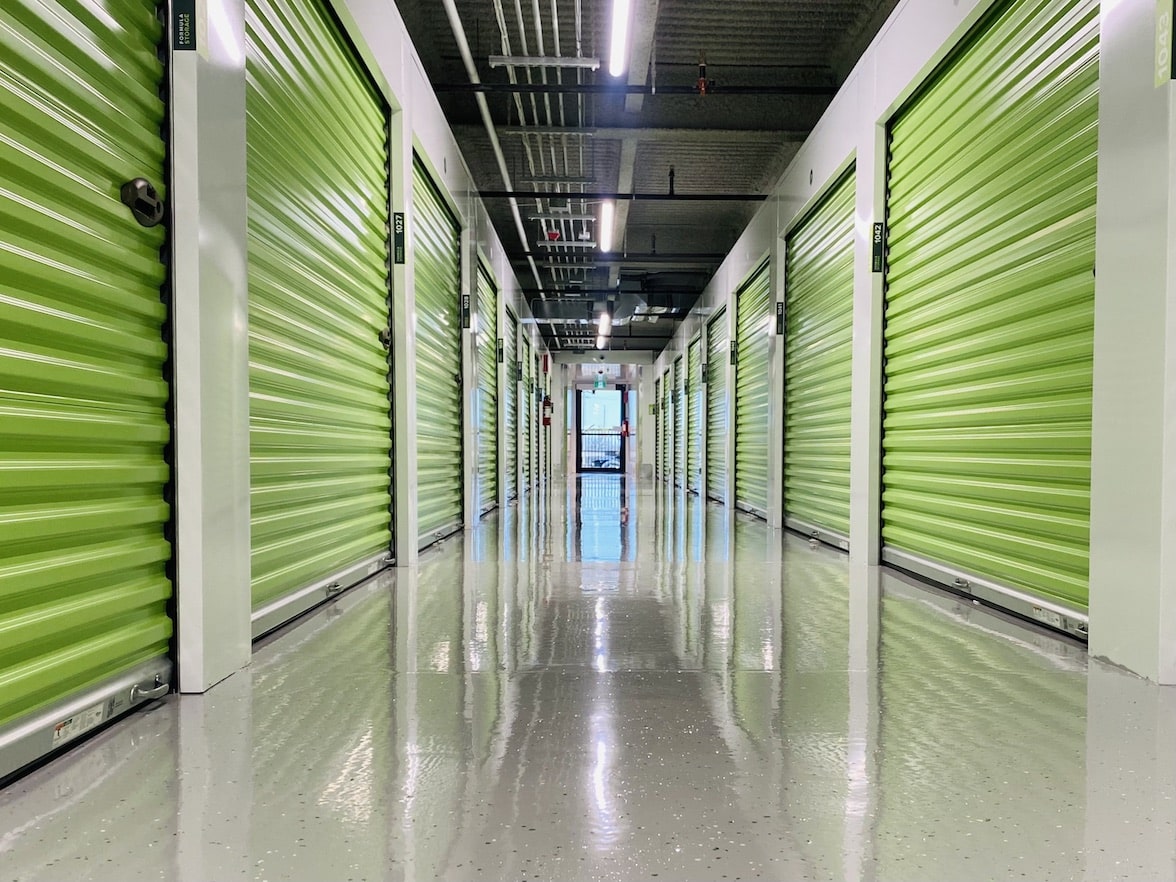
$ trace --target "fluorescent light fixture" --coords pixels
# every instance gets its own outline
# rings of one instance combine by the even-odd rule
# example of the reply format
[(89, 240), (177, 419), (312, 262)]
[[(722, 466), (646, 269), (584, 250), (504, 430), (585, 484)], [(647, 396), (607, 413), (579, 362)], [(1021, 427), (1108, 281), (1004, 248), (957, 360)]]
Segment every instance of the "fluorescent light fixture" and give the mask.
[(615, 204), (611, 201), (604, 201), (601, 206), (601, 217), (599, 235), (600, 250), (606, 253), (612, 250), (613, 231)]
[(606, 345), (606, 337), (602, 335), (598, 335), (596, 339), (596, 348), (599, 350), (603, 350)]
[(609, 70), (611, 76), (618, 77), (624, 72), (627, 64), (628, 49), (627, 45), (630, 13), (630, 0), (614, 0), (613, 5)]
[(599, 319), (599, 331), (601, 335), (606, 335), (609, 333), (611, 326), (611, 316), (607, 310), (600, 314)]

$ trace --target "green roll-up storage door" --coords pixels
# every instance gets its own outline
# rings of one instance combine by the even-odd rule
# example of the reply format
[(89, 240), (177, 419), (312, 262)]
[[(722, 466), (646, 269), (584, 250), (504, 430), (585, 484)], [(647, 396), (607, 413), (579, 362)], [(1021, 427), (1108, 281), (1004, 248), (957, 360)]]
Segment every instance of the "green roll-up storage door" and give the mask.
[(784, 422), (784, 507), (787, 524), (801, 530), (823, 532), (847, 541), (849, 536), (849, 494), (853, 327), (855, 176), (852, 172), (840, 180), (788, 238), (786, 248), (786, 305)]
[(736, 329), (737, 339), (735, 406), (735, 497), (737, 506), (766, 517), (769, 411), (769, 321), (771, 306), (768, 266), (765, 262), (745, 283), (737, 295)]
[(518, 378), (516, 361), (517, 357), (518, 321), (514, 314), (508, 309), (506, 313), (506, 326), (504, 330), (503, 347), (505, 355), (504, 369), (506, 376), (505, 389), (506, 395), (504, 404), (505, 410), (506, 436), (502, 449), (503, 461), (504, 498), (508, 501), (517, 498), (518, 492), (519, 437), (518, 428)]
[(414, 158), (414, 220), (412, 236), (415, 257), (417, 410), (417, 502), (419, 518), (419, 543), (423, 544), (459, 529), (462, 518), (462, 412), (460, 298), (460, 227), (418, 156)]
[(674, 363), (674, 483), (679, 486), (684, 486), (685, 480), (686, 456), (686, 394), (685, 390), (686, 372), (684, 358), (680, 356)]
[(728, 326), (725, 306), (711, 318), (707, 326), (707, 358), (708, 366), (707, 389), (706, 466), (706, 496), (726, 503), (727, 469), (727, 453), (726, 449), (728, 425), (727, 388), (726, 382), (729, 353)]
[(661, 435), (663, 468), (662, 479), (668, 482), (672, 481), (674, 466), (673, 429), (673, 389), (671, 371), (669, 367), (664, 371), (661, 381), (662, 398), (660, 414), (661, 418)]
[[(152, 0), (126, 0), (105, 10), (74, 0), (6, 2), (0, 8), (0, 319), (0, 700), (0, 777), (86, 731), (81, 724), (55, 731), (55, 710), (65, 699), (95, 697), (87, 722), (99, 723), (111, 715), (105, 700), (119, 694), (124, 708), (132, 684), (170, 678), (168, 600), (172, 591), (166, 568), (172, 552), (165, 531), (170, 515), (164, 492), (169, 482), (165, 324), (164, 271), (159, 255), (166, 242), (165, 226), (141, 227), (119, 200), (123, 183), (146, 177), (165, 195), (164, 105), (159, 95), (166, 78), (156, 52), (164, 34)], [(21, 736), (11, 726), (35, 728)]]
[(498, 399), (497, 322), (498, 300), (497, 289), (486, 266), (479, 265), (478, 277), (477, 361), (478, 367), (478, 444), (479, 507), (482, 514), (497, 505), (498, 491), (497, 469), (500, 446), (498, 436)]
[(523, 422), (522, 473), (523, 492), (527, 492), (531, 489), (534, 456), (533, 449), (535, 436), (534, 427), (534, 402), (531, 346), (527, 337), (523, 336), (521, 340), (520, 360), (522, 365), (521, 410), (521, 418)]
[(357, 581), (372, 572), (391, 547), (391, 435), (388, 358), (379, 336), (389, 326), (387, 108), (322, 0), (249, 0), (247, 7), (247, 110), (252, 592), (255, 636), (315, 602), (300, 591), (324, 579)]
[(927, 561), (980, 577), (971, 587), (1009, 597), (1001, 588), (1009, 586), (1057, 601), (1080, 614), (1087, 607), (1099, 43), (1097, 2), (1024, 1), (1004, 4), (983, 22), (916, 100), (892, 122), (889, 167), (889, 220), (885, 347), (883, 537), (887, 559), (917, 568)]
[(655, 476), (659, 478), (664, 474), (663, 448), (663, 437), (662, 418), (661, 414), (663, 405), (660, 378), (654, 378), (654, 396), (656, 416), (654, 421), (655, 437)]
[(702, 398), (703, 390), (701, 368), (701, 337), (695, 337), (688, 346), (687, 359), (687, 413), (686, 472), (687, 486), (691, 491), (699, 492), (701, 480), (702, 446), (704, 442), (704, 428), (702, 424)]

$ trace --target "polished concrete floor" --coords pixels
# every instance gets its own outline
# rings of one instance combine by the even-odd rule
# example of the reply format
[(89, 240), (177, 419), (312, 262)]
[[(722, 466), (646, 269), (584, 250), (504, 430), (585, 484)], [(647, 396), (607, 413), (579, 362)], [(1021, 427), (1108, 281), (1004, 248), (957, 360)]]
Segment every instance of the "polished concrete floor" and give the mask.
[(875, 570), (851, 570), (843, 554), (654, 486), (601, 476), (547, 491), (424, 554), (418, 567), (395, 571), (346, 595), (258, 649), (252, 666), (204, 696), (172, 697), (126, 720), (0, 792), (0, 880), (753, 880), (1176, 880), (1176, 694), (1092, 662), (1079, 647)]

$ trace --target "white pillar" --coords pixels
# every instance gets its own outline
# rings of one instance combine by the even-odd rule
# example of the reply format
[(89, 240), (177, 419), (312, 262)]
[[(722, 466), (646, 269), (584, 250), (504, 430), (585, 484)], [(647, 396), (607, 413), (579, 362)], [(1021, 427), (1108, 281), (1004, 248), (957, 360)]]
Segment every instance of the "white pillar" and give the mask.
[(413, 172), (413, 146), (411, 126), (405, 110), (392, 113), (390, 123), (390, 181), (393, 211), (404, 212), (406, 243), (405, 264), (393, 265), (393, 366), (395, 555), (398, 567), (412, 566), (417, 561), (419, 524), (417, 513), (416, 377), (415, 292), (413, 284), (414, 250), (411, 246), (414, 225), (412, 192)]
[(208, 0), (204, 12), (218, 22), (217, 28), (198, 29), (204, 42), (197, 51), (172, 52), (171, 59), (172, 247), (175, 411), (177, 648), (180, 691), (200, 693), (249, 663), (251, 650), (249, 395), (246, 193), (245, 33), (243, 0)]
[[(477, 251), (477, 237), (468, 225), (462, 229), (460, 236), (460, 262), (459, 315), (461, 324), (462, 392), (463, 482), (463, 524), (466, 530), (476, 528), (480, 519), (480, 485), (478, 472), (479, 410), (479, 388), (477, 343), (474, 317), (477, 311), (477, 285), (479, 257)], [(476, 218), (474, 206), (470, 205), (466, 217)], [(467, 314), (469, 328), (465, 327)]]
[(856, 161), (853, 339), (851, 413), (850, 518), (850, 555), (854, 566), (873, 566), (879, 564), (881, 541), (881, 469), (883, 317), (884, 311), (883, 274), (872, 272), (873, 224), (885, 218), (886, 190), (886, 126), (875, 103), (876, 58), (873, 53), (864, 59), (858, 71), (858, 95)]
[(783, 528), (784, 464), (784, 361), (785, 337), (777, 332), (778, 316), (782, 314), (785, 298), (786, 273), (785, 268), (786, 240), (778, 236), (772, 244), (772, 254), (769, 266), (771, 299), (771, 326), (769, 332), (768, 368), (769, 372), (769, 415), (767, 481), (767, 521), (773, 528)]
[(1090, 559), (1090, 651), (1157, 682), (1176, 685), (1176, 132), (1176, 92), (1170, 80), (1157, 87), (1155, 78), (1156, 4), (1153, 0), (1107, 0), (1101, 5), (1099, 138)]

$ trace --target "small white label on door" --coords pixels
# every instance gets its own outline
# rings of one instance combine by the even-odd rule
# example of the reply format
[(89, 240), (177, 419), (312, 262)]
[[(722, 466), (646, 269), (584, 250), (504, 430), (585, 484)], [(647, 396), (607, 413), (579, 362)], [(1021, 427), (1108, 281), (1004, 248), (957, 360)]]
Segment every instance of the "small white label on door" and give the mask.
[(55, 726), (52, 739), (53, 746), (62, 744), (79, 736), (101, 724), (105, 717), (105, 702), (94, 706), (60, 722)]
[(1037, 607), (1033, 607), (1033, 617), (1039, 621), (1056, 628), (1062, 628), (1063, 624), (1063, 617), (1058, 613), (1054, 611)]

